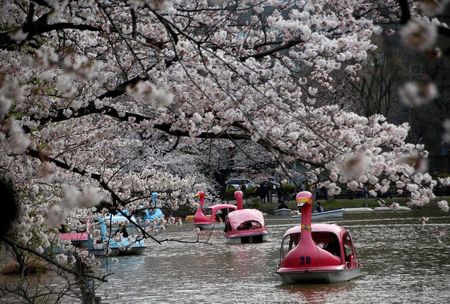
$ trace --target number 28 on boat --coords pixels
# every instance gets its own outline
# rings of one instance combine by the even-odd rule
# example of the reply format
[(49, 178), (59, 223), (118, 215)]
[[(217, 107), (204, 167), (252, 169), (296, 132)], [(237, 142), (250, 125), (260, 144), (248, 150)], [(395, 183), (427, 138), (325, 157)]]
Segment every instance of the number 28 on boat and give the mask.
[(281, 246), (280, 253), (280, 262), (277, 272), (281, 277), (284, 283), (314, 283), (318, 282), (331, 283), (347, 281), (358, 277), (361, 273), (360, 265), (356, 257), (356, 254), (349, 231), (344, 228), (334, 224), (311, 224), (311, 217), (313, 197), (311, 193), (307, 191), (302, 191), (297, 194), (296, 198), (297, 206), (301, 208), (301, 225), (288, 229), (284, 235)]

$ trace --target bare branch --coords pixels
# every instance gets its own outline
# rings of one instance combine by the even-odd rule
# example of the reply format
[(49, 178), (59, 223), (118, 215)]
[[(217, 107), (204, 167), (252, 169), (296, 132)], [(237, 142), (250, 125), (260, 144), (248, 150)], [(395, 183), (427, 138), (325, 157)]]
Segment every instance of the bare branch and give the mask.
[[(1, 242), (2, 241), (9, 246), (18, 248), (19, 249), (31, 253), (53, 265), (54, 265), (60, 269), (77, 276), (80, 276), (80, 274), (74, 270), (67, 267), (57, 262), (45, 255), (40, 253), (33, 249), (25, 246), (23, 246), (9, 239), (4, 237), (0, 237)], [(84, 277), (94, 279), (103, 282), (107, 282), (109, 281), (105, 279), (109, 275), (102, 276), (104, 277), (99, 277), (87, 274), (83, 274)]]

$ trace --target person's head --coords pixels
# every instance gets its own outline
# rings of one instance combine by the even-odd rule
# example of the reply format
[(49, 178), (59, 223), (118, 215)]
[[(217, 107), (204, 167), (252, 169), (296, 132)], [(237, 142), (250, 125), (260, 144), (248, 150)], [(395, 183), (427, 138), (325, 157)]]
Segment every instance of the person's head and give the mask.
[(319, 201), (317, 201), (317, 205), (320, 206), (321, 206), (321, 202)]

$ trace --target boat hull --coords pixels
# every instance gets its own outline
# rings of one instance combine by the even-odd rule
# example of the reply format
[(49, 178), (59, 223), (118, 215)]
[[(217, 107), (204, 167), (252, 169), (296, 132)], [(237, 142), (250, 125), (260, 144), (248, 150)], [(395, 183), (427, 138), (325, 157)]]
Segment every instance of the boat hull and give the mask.
[(233, 237), (226, 236), (226, 240), (228, 244), (237, 244), (256, 243), (260, 243), (268, 241), (269, 235), (268, 233), (260, 233), (256, 234), (250, 234), (239, 236), (231, 236)]
[(351, 269), (347, 269), (334, 271), (309, 271), (305, 270), (299, 271), (289, 271), (277, 272), (281, 277), (284, 284), (297, 283), (336, 283), (348, 281), (356, 278), (361, 275), (361, 268), (355, 268)]
[(273, 215), (276, 216), (287, 216), (291, 215), (292, 211), (291, 209), (285, 208), (280, 208), (282, 209), (278, 209), (274, 210)]
[(115, 256), (136, 255), (140, 255), (144, 254), (146, 247), (132, 247), (130, 248), (125, 249), (115, 248), (110, 248), (109, 250), (109, 254), (106, 253), (104, 249), (89, 249), (88, 252), (96, 256)]
[(355, 207), (353, 208), (344, 208), (344, 212), (345, 214), (352, 213), (370, 213), (374, 211), (372, 208), (366, 207)]
[(213, 222), (215, 223), (195, 223), (194, 225), (202, 230), (207, 230), (220, 229), (224, 229), (225, 225), (223, 222), (219, 223), (217, 222)]
[(407, 212), (412, 211), (412, 209), (408, 207), (404, 206), (400, 206), (396, 208), (392, 208), (385, 206), (381, 206), (383, 207), (375, 207), (374, 210), (376, 212), (399, 212), (399, 211), (403, 212)]
[(73, 246), (83, 249), (87, 249), (89, 245), (89, 242), (86, 240), (72, 240), (71, 242)]
[[(316, 213), (312, 213), (311, 218), (312, 216), (312, 219), (338, 218), (342, 218), (344, 213), (344, 209), (336, 209), (338, 210), (333, 210)], [(293, 216), (291, 217), (293, 218), (300, 218), (301, 216), (301, 214), (297, 214)]]

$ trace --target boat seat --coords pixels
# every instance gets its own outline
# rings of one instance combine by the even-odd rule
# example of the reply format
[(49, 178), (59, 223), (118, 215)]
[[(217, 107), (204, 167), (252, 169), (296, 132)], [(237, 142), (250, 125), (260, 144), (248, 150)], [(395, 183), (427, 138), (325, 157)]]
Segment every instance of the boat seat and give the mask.
[(319, 251), (320, 259), (320, 261), (326, 265), (341, 265), (341, 259), (337, 256), (324, 249), (317, 247)]
[(339, 257), (340, 256), (339, 249), (339, 243), (336, 241), (334, 240), (324, 245), (323, 249), (327, 251), (335, 256)]

